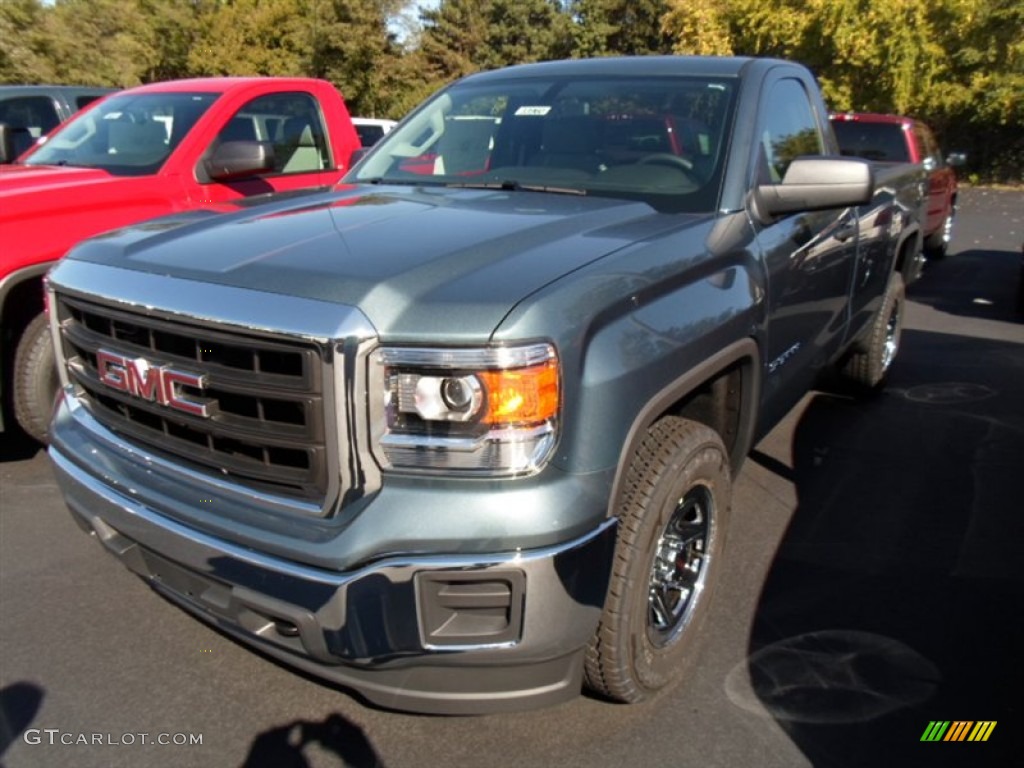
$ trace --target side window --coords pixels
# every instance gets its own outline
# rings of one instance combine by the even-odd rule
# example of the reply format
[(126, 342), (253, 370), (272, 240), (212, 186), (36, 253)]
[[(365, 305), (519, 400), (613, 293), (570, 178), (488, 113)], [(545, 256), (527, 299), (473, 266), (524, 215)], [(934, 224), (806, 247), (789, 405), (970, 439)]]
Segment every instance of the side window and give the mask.
[(52, 100), (44, 96), (27, 96), (14, 98), (0, 102), (0, 121), (9, 125), (11, 132), (14, 157), (18, 156), (33, 146), (39, 138), (47, 133), (60, 122), (56, 108)]
[(761, 132), (761, 142), (760, 183), (777, 183), (781, 181), (792, 160), (801, 155), (824, 155), (824, 143), (807, 94), (800, 82), (793, 79), (783, 79), (770, 86), (764, 123)]
[(59, 116), (52, 100), (44, 96), (26, 96), (13, 98), (0, 102), (0, 122), (4, 122), (15, 128), (26, 128), (34, 139), (38, 138), (47, 133), (60, 122)]
[(80, 110), (94, 101), (101, 97), (99, 93), (94, 95), (80, 95), (76, 97), (74, 101), (76, 110)]
[(274, 152), (274, 173), (286, 174), (313, 172), (330, 167), (331, 163), (323, 123), (316, 101), (307, 93), (278, 93), (259, 97), (245, 104), (226, 124), (217, 137), (217, 141), (257, 141), (269, 144)]

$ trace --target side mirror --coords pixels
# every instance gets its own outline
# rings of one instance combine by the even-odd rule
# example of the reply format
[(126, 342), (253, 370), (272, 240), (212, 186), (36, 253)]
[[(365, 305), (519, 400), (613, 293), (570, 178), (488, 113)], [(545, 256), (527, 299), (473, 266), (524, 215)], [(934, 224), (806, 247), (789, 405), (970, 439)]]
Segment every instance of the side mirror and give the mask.
[(29, 150), (40, 141), (33, 137), (29, 127), (14, 126), (4, 123), (0, 123), (0, 164), (7, 164), (12, 163), (22, 154)]
[(205, 168), (210, 179), (214, 181), (230, 181), (260, 174), (275, 170), (275, 157), (272, 145), (268, 143), (255, 141), (225, 141), (218, 145), (205, 161)]
[(5, 123), (0, 122), (0, 164), (7, 164), (13, 162), (17, 157), (14, 144), (14, 132), (16, 129)]
[(369, 153), (371, 147), (359, 147), (351, 153), (349, 164), (349, 170), (353, 167)]
[(870, 162), (859, 159), (838, 157), (798, 157), (791, 162), (781, 183), (760, 185), (755, 188), (751, 197), (753, 213), (763, 224), (770, 224), (778, 215), (824, 209), (850, 207), (870, 203), (874, 193), (874, 181), (873, 172)]

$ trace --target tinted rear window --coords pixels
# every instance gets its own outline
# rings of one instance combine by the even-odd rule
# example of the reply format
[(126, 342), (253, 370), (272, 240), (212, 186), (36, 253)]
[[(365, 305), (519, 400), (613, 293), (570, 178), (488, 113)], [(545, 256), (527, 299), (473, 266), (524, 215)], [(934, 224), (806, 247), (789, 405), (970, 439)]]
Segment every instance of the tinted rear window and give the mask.
[(832, 123), (840, 146), (841, 154), (877, 161), (890, 162), (909, 162), (909, 157), (907, 143), (900, 125), (892, 123), (872, 123), (837, 120)]

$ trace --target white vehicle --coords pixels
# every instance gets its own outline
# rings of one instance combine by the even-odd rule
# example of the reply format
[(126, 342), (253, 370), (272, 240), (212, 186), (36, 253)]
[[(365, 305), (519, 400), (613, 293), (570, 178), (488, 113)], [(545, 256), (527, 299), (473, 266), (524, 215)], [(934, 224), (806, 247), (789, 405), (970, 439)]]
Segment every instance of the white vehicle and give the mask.
[(398, 123), (394, 120), (384, 119), (353, 117), (352, 121), (355, 127), (360, 140), (363, 147), (369, 147), (373, 145), (393, 128)]

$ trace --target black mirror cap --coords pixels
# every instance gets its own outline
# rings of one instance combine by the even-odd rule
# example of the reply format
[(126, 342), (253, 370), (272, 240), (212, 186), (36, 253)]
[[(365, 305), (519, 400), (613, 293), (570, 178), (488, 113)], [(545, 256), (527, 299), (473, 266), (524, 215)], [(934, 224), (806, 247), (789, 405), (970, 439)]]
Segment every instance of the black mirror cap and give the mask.
[(205, 167), (208, 177), (214, 181), (228, 181), (261, 174), (274, 170), (275, 164), (274, 150), (270, 143), (255, 141), (225, 141), (218, 145), (214, 151), (205, 159)]
[(947, 156), (946, 162), (949, 166), (956, 167), (961, 167), (965, 165), (967, 161), (967, 154), (962, 152), (952, 152)]
[(13, 129), (8, 124), (0, 122), (0, 164), (7, 164), (13, 162), (15, 158), (14, 153)]
[(352, 168), (369, 153), (371, 148), (367, 146), (355, 149), (351, 154), (349, 164), (349, 169)]

